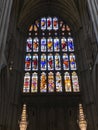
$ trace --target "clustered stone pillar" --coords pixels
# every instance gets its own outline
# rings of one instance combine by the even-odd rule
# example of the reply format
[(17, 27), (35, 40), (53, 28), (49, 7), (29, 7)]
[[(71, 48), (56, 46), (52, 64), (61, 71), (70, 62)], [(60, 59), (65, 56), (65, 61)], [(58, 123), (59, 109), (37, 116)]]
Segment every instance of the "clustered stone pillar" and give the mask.
[(80, 130), (87, 130), (87, 122), (84, 115), (82, 104), (79, 104), (79, 120), (78, 125), (79, 123)]
[(12, 5), (13, 0), (0, 0), (0, 71), (2, 67), (6, 64), (7, 64), (6, 61), (5, 55), (5, 51), (7, 36), (8, 28), (9, 24), (10, 16)]
[(27, 119), (26, 108), (26, 104), (24, 104), (23, 107), (21, 118), (21, 121), (19, 123), (20, 130), (26, 130), (27, 128), (27, 123), (28, 125)]
[(92, 19), (95, 32), (97, 41), (98, 43), (98, 8), (97, 4), (98, 6), (98, 1), (96, 0), (87, 0), (89, 9), (90, 10), (90, 14)]

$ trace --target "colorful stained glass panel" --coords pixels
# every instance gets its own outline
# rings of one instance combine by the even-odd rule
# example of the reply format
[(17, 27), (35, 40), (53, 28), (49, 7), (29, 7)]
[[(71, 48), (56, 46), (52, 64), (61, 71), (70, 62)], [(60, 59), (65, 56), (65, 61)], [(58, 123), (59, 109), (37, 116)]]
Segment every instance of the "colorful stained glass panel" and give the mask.
[(38, 55), (36, 54), (34, 54), (32, 58), (32, 70), (38, 70)]
[(30, 71), (31, 69), (31, 54), (28, 53), (25, 58), (25, 71)]
[(56, 38), (54, 40), (54, 51), (59, 52), (60, 50), (60, 45), (59, 40), (60, 39)]
[(54, 76), (52, 72), (48, 73), (48, 92), (54, 92)]
[(32, 38), (30, 36), (27, 40), (26, 51), (27, 52), (31, 52), (32, 50)]
[(27, 93), (28, 92), (30, 91), (30, 74), (29, 73), (25, 73), (24, 80), (23, 92)]
[(32, 79), (31, 92), (33, 92), (33, 93), (38, 91), (38, 77), (37, 73), (34, 72), (32, 75)]
[(41, 52), (46, 52), (46, 38), (43, 37), (41, 40)]
[(69, 70), (69, 63), (68, 54), (64, 53), (63, 56), (63, 69), (65, 70)]
[(46, 73), (42, 72), (44, 73), (41, 73), (40, 84), (40, 92), (47, 92), (47, 88), (46, 77)]
[(72, 75), (72, 80), (73, 88), (73, 92), (79, 92), (80, 90), (79, 91), (79, 86), (78, 77), (76, 72), (73, 72)]
[(72, 91), (71, 84), (70, 74), (67, 72), (65, 72), (64, 76), (65, 88), (66, 93), (67, 92), (71, 92)]
[(61, 74), (62, 73), (58, 72), (56, 74), (56, 92), (62, 92), (62, 81)]

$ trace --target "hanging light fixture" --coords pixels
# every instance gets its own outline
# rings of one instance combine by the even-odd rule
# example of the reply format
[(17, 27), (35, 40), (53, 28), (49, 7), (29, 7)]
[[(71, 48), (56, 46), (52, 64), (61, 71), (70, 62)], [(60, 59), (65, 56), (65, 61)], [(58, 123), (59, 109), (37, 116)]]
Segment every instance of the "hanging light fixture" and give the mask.
[(26, 130), (27, 128), (28, 123), (27, 120), (26, 108), (26, 104), (24, 104), (23, 107), (21, 118), (21, 121), (19, 123), (20, 130)]
[(87, 122), (85, 118), (85, 116), (83, 110), (82, 104), (79, 104), (79, 117), (78, 124), (80, 128), (80, 130), (87, 130)]

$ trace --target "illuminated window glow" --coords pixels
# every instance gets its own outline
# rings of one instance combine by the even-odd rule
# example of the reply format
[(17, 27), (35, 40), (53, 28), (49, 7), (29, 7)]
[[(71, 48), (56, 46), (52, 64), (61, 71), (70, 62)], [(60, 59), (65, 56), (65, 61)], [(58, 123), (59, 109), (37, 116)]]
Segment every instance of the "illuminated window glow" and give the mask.
[(25, 73), (24, 76), (23, 93), (49, 93), (70, 93), (75, 92), (73, 93), (80, 92), (80, 90), (78, 76), (78, 70), (76, 62), (75, 47), (75, 43), (72, 35), (72, 31), (69, 25), (68, 25), (58, 17), (53, 17), (47, 16), (49, 17), (43, 17), (40, 19), (34, 21), (34, 22), (29, 28), (28, 36), (26, 41), (25, 58), (24, 60), (25, 64), (24, 69)]

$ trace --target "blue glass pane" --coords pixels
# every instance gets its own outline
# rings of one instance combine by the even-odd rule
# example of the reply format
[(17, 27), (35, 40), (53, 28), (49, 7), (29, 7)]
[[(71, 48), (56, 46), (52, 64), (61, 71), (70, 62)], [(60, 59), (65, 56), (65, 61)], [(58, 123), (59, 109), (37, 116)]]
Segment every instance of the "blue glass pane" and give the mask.
[(31, 55), (29, 54), (27, 54), (25, 58), (25, 71), (30, 71), (31, 69)]
[(60, 45), (59, 40), (60, 39), (56, 38), (54, 40), (54, 51), (59, 52), (60, 50)]
[(63, 55), (63, 69), (65, 70), (69, 70), (69, 61), (68, 56), (65, 52)]
[(41, 56), (41, 70), (46, 70), (46, 56), (47, 55), (43, 54)]
[(77, 68), (76, 67), (75, 56), (72, 52), (70, 55), (70, 66), (71, 70), (76, 70)]
[(46, 38), (43, 37), (41, 40), (41, 52), (46, 52)]
[(41, 28), (43, 31), (46, 30), (46, 18), (42, 18), (41, 21)]
[(72, 38), (68, 38), (68, 49), (71, 53), (72, 52), (74, 51), (74, 47), (73, 40)]

